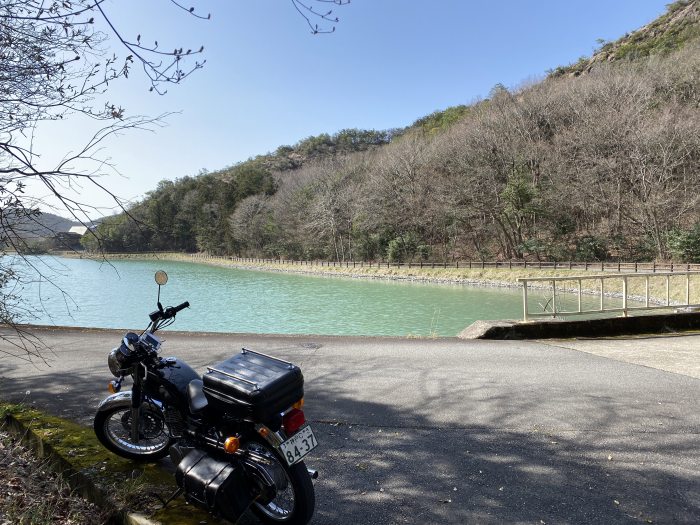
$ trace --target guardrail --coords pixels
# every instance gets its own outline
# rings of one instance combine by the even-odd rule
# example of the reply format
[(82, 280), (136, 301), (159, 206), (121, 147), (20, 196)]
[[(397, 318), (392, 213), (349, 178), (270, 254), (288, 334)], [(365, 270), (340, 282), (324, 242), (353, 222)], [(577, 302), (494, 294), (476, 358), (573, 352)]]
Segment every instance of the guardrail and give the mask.
[[(700, 308), (700, 292), (696, 301), (691, 303), (691, 277), (698, 277), (696, 289), (700, 289), (700, 272), (684, 272), (636, 273), (609, 275), (587, 275), (560, 277), (522, 278), (516, 280), (523, 285), (523, 321), (538, 317), (555, 317), (609, 313), (621, 313), (626, 317), (629, 312), (647, 310), (675, 308)], [(528, 289), (531, 283), (548, 283), (552, 285), (543, 287), (552, 291), (552, 298), (547, 304), (551, 304), (551, 311), (533, 312), (529, 310)], [(558, 309), (558, 293), (573, 294), (577, 297), (577, 308), (573, 310)], [(583, 309), (583, 295), (599, 295), (599, 308)], [(650, 292), (650, 284), (652, 280), (657, 281), (661, 280), (664, 297), (652, 296)], [(672, 299), (671, 279), (685, 279), (674, 291), (673, 295), (681, 294), (685, 299)], [(605, 283), (612, 280), (619, 281), (621, 285), (620, 291), (607, 291)], [(605, 297), (615, 297), (622, 300), (621, 306), (609, 307), (605, 304)], [(598, 281), (597, 290), (583, 288), (583, 281)], [(565, 288), (560, 285), (565, 282), (578, 283), (575, 288)], [(640, 286), (635, 284), (641, 280)], [(629, 286), (632, 281), (635, 286)], [(635, 304), (642, 302), (642, 306)], [(643, 295), (638, 292), (643, 291)]]
[(230, 256), (215, 256), (204, 253), (189, 254), (193, 259), (224, 259), (238, 262), (256, 264), (284, 264), (302, 266), (338, 267), (351, 268), (418, 268), (437, 269), (441, 268), (472, 269), (536, 269), (575, 270), (613, 272), (677, 272), (700, 271), (700, 264), (690, 263), (655, 263), (592, 262), (524, 261), (481, 261), (471, 260), (467, 261), (435, 262), (418, 261), (414, 262), (362, 261), (291, 260), (274, 258), (246, 258)]

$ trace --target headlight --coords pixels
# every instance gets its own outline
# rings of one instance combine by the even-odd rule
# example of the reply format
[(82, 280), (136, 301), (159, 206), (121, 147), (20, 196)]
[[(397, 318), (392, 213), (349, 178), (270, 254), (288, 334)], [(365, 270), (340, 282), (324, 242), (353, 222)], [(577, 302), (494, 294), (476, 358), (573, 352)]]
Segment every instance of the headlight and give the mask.
[(108, 360), (108, 365), (111, 372), (115, 377), (120, 377), (126, 370), (125, 363), (127, 360), (127, 356), (121, 347), (115, 348), (109, 353)]
[(115, 348), (108, 354), (108, 364), (110, 371), (115, 377), (119, 377), (119, 371), (120, 367), (116, 355), (119, 349)]

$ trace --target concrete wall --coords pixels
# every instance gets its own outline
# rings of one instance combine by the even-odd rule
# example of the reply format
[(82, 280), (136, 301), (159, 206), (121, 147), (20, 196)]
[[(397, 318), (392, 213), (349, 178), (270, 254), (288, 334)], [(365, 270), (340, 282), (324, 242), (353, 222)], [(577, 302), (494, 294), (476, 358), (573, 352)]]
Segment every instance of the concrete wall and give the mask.
[(595, 337), (654, 333), (664, 333), (695, 330), (700, 330), (700, 311), (690, 313), (678, 313), (629, 317), (621, 317), (587, 320), (554, 320), (523, 322), (509, 321), (477, 321), (464, 330), (458, 337), (466, 339), (530, 339)]

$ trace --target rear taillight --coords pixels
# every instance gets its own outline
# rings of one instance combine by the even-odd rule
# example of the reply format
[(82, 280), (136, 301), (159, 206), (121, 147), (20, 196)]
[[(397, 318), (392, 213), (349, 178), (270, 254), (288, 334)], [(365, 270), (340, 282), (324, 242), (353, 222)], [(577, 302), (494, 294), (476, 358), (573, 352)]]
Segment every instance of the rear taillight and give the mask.
[(304, 414), (302, 410), (294, 408), (283, 416), (283, 426), (286, 434), (290, 436), (297, 432), (306, 422)]

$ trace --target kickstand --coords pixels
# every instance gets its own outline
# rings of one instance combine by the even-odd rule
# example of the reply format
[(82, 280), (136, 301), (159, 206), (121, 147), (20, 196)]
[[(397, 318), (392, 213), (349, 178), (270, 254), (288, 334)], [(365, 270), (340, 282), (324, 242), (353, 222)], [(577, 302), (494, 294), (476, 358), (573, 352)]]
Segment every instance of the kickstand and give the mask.
[(162, 509), (166, 508), (168, 504), (176, 498), (181, 494), (182, 494), (183, 490), (182, 488), (178, 488), (167, 500), (163, 499), (158, 493), (150, 493), (155, 497), (163, 504)]

